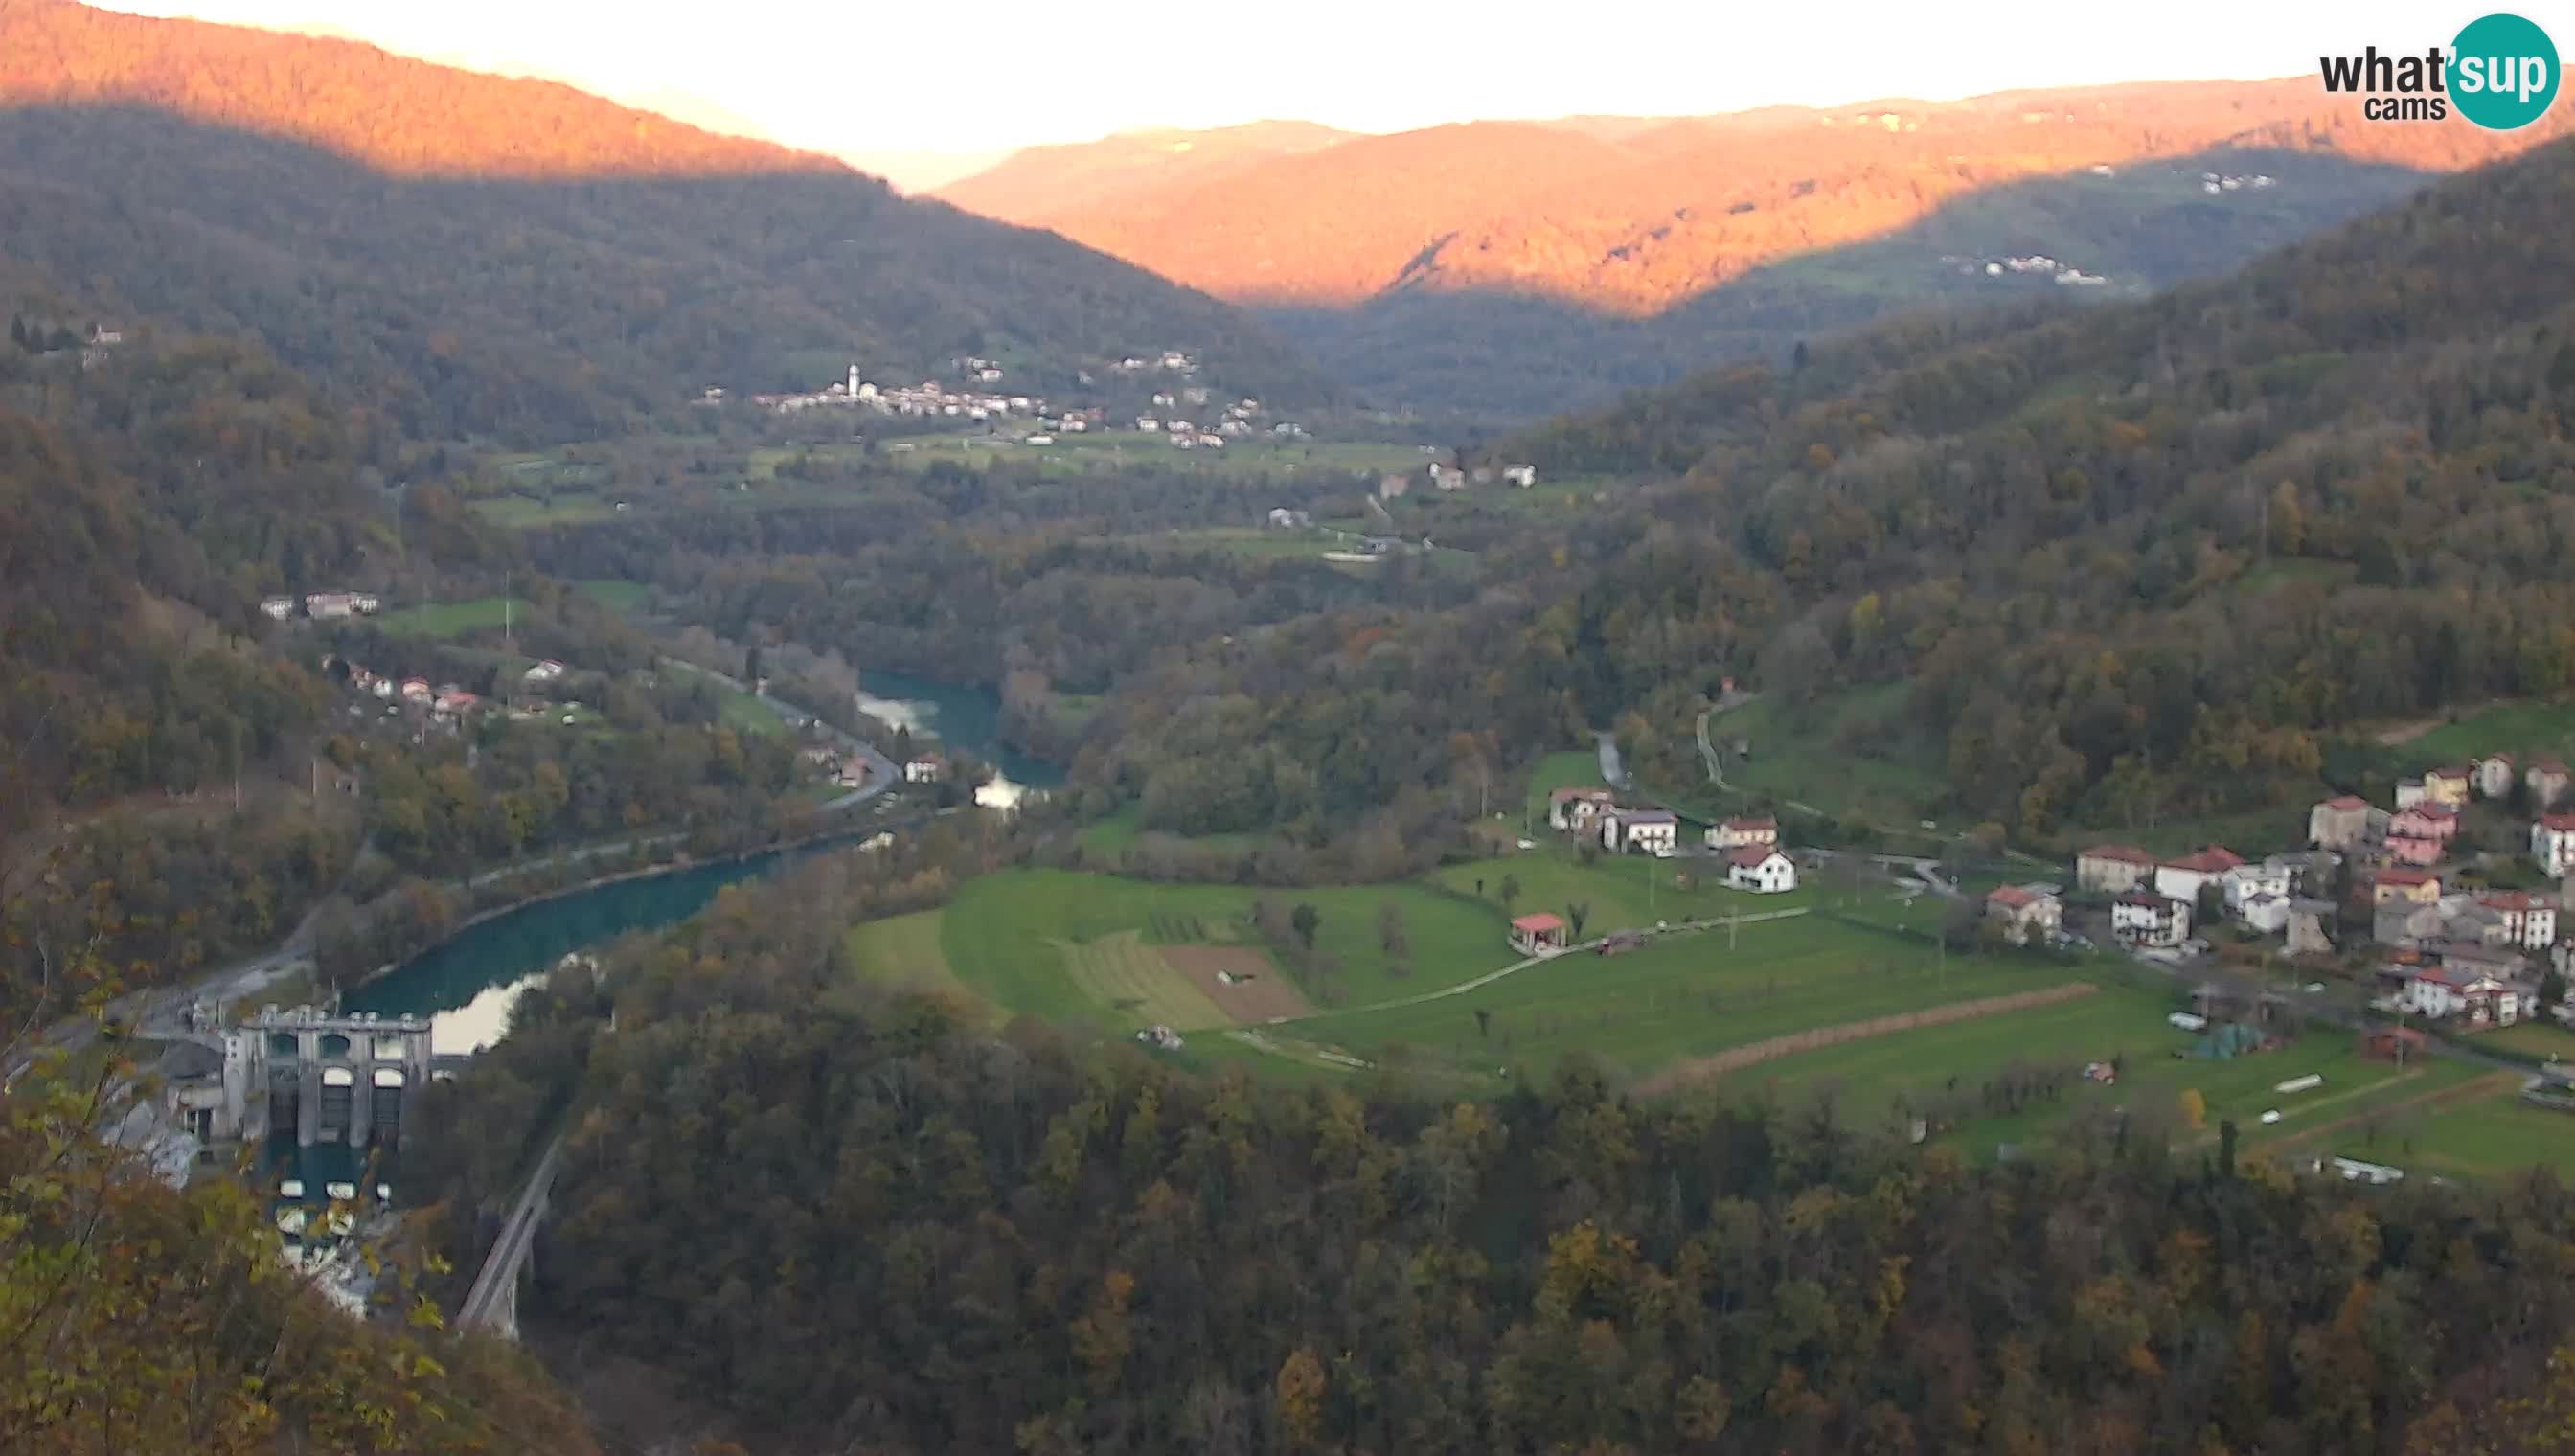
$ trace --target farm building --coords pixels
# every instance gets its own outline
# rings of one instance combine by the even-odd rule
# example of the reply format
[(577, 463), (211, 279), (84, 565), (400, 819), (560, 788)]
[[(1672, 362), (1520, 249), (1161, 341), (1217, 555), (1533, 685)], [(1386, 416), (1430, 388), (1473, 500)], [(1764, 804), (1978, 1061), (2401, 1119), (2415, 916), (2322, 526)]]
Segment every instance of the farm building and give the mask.
[(1564, 949), (1569, 942), (1567, 922), (1553, 913), (1533, 913), (1514, 918), (1510, 923), (1510, 944), (1525, 955), (1547, 954)]
[(2103, 844), (2081, 850), (2076, 859), (2076, 882), (2079, 888), (2121, 894), (2144, 884), (2155, 871), (2155, 856), (2142, 849), (2118, 844)]
[(2140, 946), (2165, 947), (2177, 946), (2188, 937), (2191, 911), (2188, 903), (2142, 888), (2120, 896), (2112, 905), (2112, 927), (2114, 936), (2123, 943)]
[(2044, 941), (2061, 927), (2062, 907), (2056, 896), (2033, 886), (2012, 885), (1997, 887), (1985, 896), (1985, 917), (1999, 922), (2004, 938), (2014, 944), (2027, 944), (2033, 939)]
[(1669, 855), (1677, 845), (1678, 818), (1669, 810), (1619, 810), (1601, 816), (1603, 847), (1620, 852), (1640, 851)]
[(1755, 845), (1735, 849), (1727, 855), (1726, 882), (1732, 887), (1760, 893), (1784, 892), (1796, 888), (1797, 876), (1794, 861), (1773, 845)]

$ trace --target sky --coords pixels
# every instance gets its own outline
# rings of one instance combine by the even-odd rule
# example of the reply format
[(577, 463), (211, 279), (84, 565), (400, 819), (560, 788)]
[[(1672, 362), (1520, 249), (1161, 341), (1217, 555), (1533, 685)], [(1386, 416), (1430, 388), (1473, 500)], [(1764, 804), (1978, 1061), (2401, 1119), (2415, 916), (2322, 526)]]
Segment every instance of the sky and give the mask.
[[(2441, 0), (2161, 0), (2151, 5), (1832, 3), (1827, 0), (1641, 0), (1577, 7), (1510, 0), (1311, 0), (1215, 6), (1015, 0), (947, 4), (731, 0), (719, 4), (588, 0), (111, 0), (117, 10), (278, 27), (320, 27), (449, 64), (554, 77), (619, 98), (688, 96), (788, 144), (828, 151), (989, 152), (1157, 125), (1202, 128), (1266, 118), (1304, 118), (1359, 131), (1395, 131), (1476, 118), (1704, 114), (1776, 104), (1830, 105), (1888, 97), (1942, 100), (2006, 89), (2144, 80), (2249, 79), (2313, 73), (2323, 52), (2422, 51), (2489, 7)], [(2575, 55), (2575, 0), (2520, 5)]]

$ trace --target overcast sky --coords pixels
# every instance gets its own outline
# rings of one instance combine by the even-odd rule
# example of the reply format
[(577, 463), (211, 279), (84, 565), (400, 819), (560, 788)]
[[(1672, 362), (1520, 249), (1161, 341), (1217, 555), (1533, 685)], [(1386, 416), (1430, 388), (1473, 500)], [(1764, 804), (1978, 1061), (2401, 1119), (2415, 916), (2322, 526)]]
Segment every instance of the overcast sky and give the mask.
[[(1216, 6), (892, 0), (114, 0), (113, 9), (263, 25), (332, 27), (398, 51), (491, 70), (550, 75), (610, 94), (685, 93), (746, 118), (780, 141), (821, 149), (987, 150), (1090, 138), (1145, 125), (1214, 126), (1262, 118), (1305, 118), (1363, 131), (1392, 131), (1473, 118), (1701, 114), (1783, 103), (1829, 105), (1892, 96), (1945, 99), (2019, 87), (2314, 74), (2318, 55), (2378, 47), (2412, 53), (2446, 40), (2487, 6), (2360, 0), (2165, 0), (2152, 4), (1860, 4), (1670, 0), (1572, 6), (1507, 0), (1312, 0)], [(2574, 50), (2575, 0), (2518, 5)]]

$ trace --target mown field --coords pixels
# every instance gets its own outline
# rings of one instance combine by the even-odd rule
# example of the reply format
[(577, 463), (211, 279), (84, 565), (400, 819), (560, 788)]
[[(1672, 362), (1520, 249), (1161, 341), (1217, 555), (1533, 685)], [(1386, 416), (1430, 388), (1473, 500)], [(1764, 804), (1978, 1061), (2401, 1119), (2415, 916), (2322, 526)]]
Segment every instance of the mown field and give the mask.
[(1351, 476), (1418, 470), (1428, 457), (1411, 445), (1238, 437), (1222, 450), (1180, 450), (1164, 435), (1118, 431), (1058, 437), (1052, 446), (1027, 446), (1021, 438), (950, 435), (917, 437), (885, 447), (880, 458), (892, 465), (922, 468), (943, 459), (980, 465), (998, 462), (1035, 466), (1047, 473), (1105, 472), (1143, 467), (1204, 474), (1241, 476), (1318, 473)]
[(2454, 1176), (2485, 1177), (2506, 1174), (2536, 1165), (2575, 1176), (2575, 1114), (2531, 1105), (2519, 1101), (2520, 1075), (2502, 1072), (2483, 1076), (2460, 1090), (2472, 1092), (2413, 1114), (2399, 1114), (2379, 1135), (2380, 1157), (2366, 1151), (2349, 1154)]
[[(1012, 870), (971, 880), (945, 912), (941, 943), (946, 962), (964, 983), (1001, 1006), (1062, 1022), (1120, 1031), (1154, 1023), (1154, 1005), (1194, 1004), (1176, 990), (1171, 1003), (1157, 1002), (1145, 985), (1148, 947), (1232, 945), (1257, 952), (1314, 1004), (1360, 1003), (1458, 982), (1510, 960), (1500, 910), (1411, 884), (1264, 891), (1232, 886), (1156, 884), (1113, 876), (1051, 870)], [(1311, 903), (1319, 915), (1314, 947), (1327, 969), (1280, 964), (1263, 949), (1250, 924), (1254, 902), (1266, 895), (1285, 908)], [(1389, 953), (1380, 934), (1380, 911), (1393, 906), (1403, 929), (1403, 953)], [(1183, 972), (1167, 964), (1160, 977), (1187, 986)]]
[(851, 967), (860, 978), (875, 984), (902, 989), (933, 991), (956, 997), (960, 1003), (983, 1007), (997, 1020), (1007, 1013), (976, 993), (947, 966), (942, 945), (943, 915), (938, 909), (865, 922), (850, 929), (844, 945)]
[(430, 639), (455, 639), (480, 630), (500, 631), (504, 626), (505, 608), (504, 599), (496, 596), (458, 603), (424, 604), (383, 613), (374, 620), (381, 631), (391, 636)]
[[(1160, 1021), (1188, 1034), (1180, 1061), (1297, 1081), (1343, 1079), (1372, 1067), (1395, 1068), (1467, 1096), (1496, 1093), (1572, 1054), (1590, 1059), (1643, 1096), (1691, 1086), (1769, 1099), (1790, 1119), (1827, 1117), (1845, 1126), (1900, 1129), (1925, 1116), (1938, 1140), (1982, 1159), (2068, 1137), (2159, 1136), (2187, 1155), (2215, 1155), (2220, 1123), (2236, 1124), (2240, 1156), (2297, 1164), (2336, 1155), (2393, 1163), (2418, 1176), (2488, 1176), (2539, 1162), (2575, 1173), (2575, 1118), (2516, 1103), (2519, 1074), (2438, 1056), (2402, 1066), (2361, 1055), (2350, 1032), (2316, 1023), (2282, 1047), (2223, 1059), (2190, 1054), (2201, 1039), (2166, 1022), (2180, 991), (2164, 973), (2117, 958), (1943, 953), (1932, 935), (1952, 906), (1933, 894), (1903, 901), (1880, 875), (1814, 874), (1792, 895), (1756, 896), (1679, 878), (1698, 865), (1613, 855), (1588, 863), (1542, 827), (1534, 849), (1446, 865), (1403, 885), (1286, 890), (1158, 883), (1070, 871), (1014, 870), (970, 882), (947, 910), (855, 930), (851, 961), (868, 978), (953, 985), (995, 1007), (1113, 1036)], [(1697, 921), (1610, 957), (1583, 951), (1526, 962), (1505, 943), (1507, 915), (1579, 906), (1585, 933)], [(1318, 960), (1262, 943), (1251, 908), (1259, 897), (1316, 908)], [(1538, 765), (1526, 803), (1540, 816), (1546, 788), (1597, 779), (1591, 753), (1565, 751)], [(2575, 1034), (2534, 1026), (2505, 1033), (2519, 1050), (2575, 1049)], [(1401, 951), (1384, 946), (1378, 915), (1390, 904), (1402, 923)], [(1133, 825), (1095, 825), (1095, 844), (1132, 843)], [(2108, 1085), (2079, 1076), (2086, 1061), (2117, 1064)], [(2285, 1093), (2279, 1085), (2310, 1074), (2318, 1085)]]
[(2045, 962), (1941, 955), (1933, 945), (1808, 913), (1793, 918), (1666, 936), (1619, 955), (1573, 952), (1458, 994), (1327, 1013), (1276, 1030), (1374, 1061), (1392, 1053), (1484, 1077), (1516, 1063), (1538, 1069), (1569, 1053), (1586, 1053), (1622, 1076), (1642, 1077), (1677, 1061), (1825, 1026), (1914, 1011), (1951, 1002), (2039, 990), (2081, 978), (2075, 969)]

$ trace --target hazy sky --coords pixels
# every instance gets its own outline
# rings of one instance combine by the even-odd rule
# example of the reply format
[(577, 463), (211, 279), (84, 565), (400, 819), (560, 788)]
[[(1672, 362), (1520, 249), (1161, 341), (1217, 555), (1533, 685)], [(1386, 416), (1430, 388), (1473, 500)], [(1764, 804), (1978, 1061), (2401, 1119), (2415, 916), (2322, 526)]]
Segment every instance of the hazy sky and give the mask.
[[(1304, 0), (1292, 5), (1090, 4), (1020, 0), (113, 0), (113, 9), (276, 26), (329, 26), (402, 52), (490, 69), (553, 75), (604, 93), (685, 92), (755, 122), (780, 140), (819, 149), (985, 150), (1092, 138), (1141, 125), (1213, 126), (1266, 117), (1302, 117), (1358, 130), (1391, 131), (1471, 118), (1710, 113), (1780, 103), (1833, 104), (1891, 96), (1945, 99), (2014, 87), (2311, 74), (2324, 51), (2415, 50), (2446, 39), (2489, 6), (2438, 0), (2160, 0), (2153, 4), (1838, 4), (1823, 0), (1658, 0), (1543, 6), (1516, 0)], [(2575, 0), (2518, 4), (2575, 55)]]

